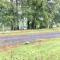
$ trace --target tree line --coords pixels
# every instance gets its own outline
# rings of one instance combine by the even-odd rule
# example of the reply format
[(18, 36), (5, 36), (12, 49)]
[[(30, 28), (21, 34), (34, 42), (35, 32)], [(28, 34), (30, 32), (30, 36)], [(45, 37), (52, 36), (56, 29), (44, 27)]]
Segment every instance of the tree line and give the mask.
[(10, 26), (11, 28), (11, 30), (19, 30), (19, 23), (22, 19), (24, 22), (24, 18), (28, 19), (27, 20), (27, 29), (36, 29), (49, 28), (53, 28), (54, 23), (56, 25), (58, 23), (60, 23), (60, 0), (10, 0), (10, 2), (6, 0), (1, 0), (0, 3), (0, 25), (2, 25), (2, 27), (6, 26)]

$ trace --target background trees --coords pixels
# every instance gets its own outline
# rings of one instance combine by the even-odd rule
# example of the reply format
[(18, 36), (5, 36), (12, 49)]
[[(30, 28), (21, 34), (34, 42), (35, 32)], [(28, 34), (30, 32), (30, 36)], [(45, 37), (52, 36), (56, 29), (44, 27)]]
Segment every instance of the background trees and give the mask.
[[(27, 26), (27, 29), (33, 29), (48, 28), (52, 28), (54, 24), (56, 25), (60, 25), (58, 24), (60, 21), (60, 1), (58, 0), (10, 0), (10, 2), (9, 2), (6, 0), (1, 0), (0, 5), (0, 26), (1, 24), (4, 31), (4, 26), (10, 26), (11, 30), (19, 30), (19, 27), (21, 26), (21, 22), (23, 24), (22, 28), (20, 28), (21, 29), (24, 29), (24, 24), (28, 25)], [(28, 23), (23, 23), (26, 21)]]

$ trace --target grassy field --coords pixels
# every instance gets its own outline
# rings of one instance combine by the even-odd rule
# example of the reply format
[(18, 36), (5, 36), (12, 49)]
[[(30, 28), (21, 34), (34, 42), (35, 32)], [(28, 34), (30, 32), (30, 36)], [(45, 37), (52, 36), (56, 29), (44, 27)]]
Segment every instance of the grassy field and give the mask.
[(54, 28), (52, 29), (42, 29), (30, 30), (24, 30), (12, 31), (6, 31), (0, 32), (0, 36), (11, 36), (20, 35), (24, 35), (35, 34), (39, 34), (37, 33), (41, 34), (48, 33), (56, 32), (60, 32), (60, 28)]
[(0, 51), (0, 60), (60, 60), (60, 38), (56, 38), (54, 39), (48, 39), (41, 41), (40, 40), (33, 42), (29, 44), (27, 44), (19, 45), (13, 48), (7, 49), (9, 50)]

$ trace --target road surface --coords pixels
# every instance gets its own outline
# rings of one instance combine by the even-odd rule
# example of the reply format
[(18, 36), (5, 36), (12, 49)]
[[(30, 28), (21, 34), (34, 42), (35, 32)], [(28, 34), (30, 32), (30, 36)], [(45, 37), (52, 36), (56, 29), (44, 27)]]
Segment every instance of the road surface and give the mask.
[(35, 34), (29, 35), (24, 35), (16, 36), (4, 37), (0, 37), (0, 46), (10, 45), (14, 45), (18, 43), (24, 42), (31, 41), (38, 39), (42, 39), (53, 38), (60, 38), (60, 32), (57, 32), (53, 33), (49, 33), (41, 34), (37, 34), (33, 35)]

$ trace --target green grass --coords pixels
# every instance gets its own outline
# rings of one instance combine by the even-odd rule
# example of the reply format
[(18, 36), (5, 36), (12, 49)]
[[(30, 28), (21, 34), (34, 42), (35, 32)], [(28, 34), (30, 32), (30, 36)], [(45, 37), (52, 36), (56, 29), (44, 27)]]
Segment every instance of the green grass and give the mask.
[(15, 48), (12, 48), (12, 49), (5, 52), (4, 50), (4, 52), (0, 52), (0, 60), (60, 60), (60, 38), (55, 38), (57, 39), (49, 39), (49, 42), (48, 40), (44, 41), (37, 41), (33, 43), (25, 45), (21, 45)]
[(49, 33), (56, 32), (60, 32), (60, 28), (53, 28), (51, 29), (38, 29), (32, 30), (34, 29), (30, 30), (24, 30), (12, 31), (8, 31), (0, 32), (0, 36), (8, 36), (21, 35), (25, 35), (36, 34), (40, 34)]

